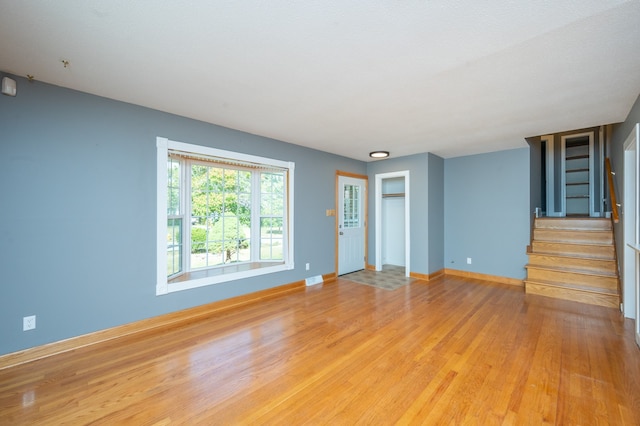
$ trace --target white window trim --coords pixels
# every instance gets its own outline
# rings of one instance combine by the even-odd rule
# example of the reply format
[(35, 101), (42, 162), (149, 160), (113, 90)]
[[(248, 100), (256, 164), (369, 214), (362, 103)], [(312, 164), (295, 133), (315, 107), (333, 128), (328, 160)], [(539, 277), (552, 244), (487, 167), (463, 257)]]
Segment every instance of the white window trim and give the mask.
[[(157, 154), (157, 227), (156, 231), (157, 249), (157, 266), (156, 295), (162, 295), (174, 292), (241, 279), (277, 272), (294, 269), (294, 237), (293, 230), (294, 214), (293, 210), (294, 178), (293, 179), (295, 163), (217, 149), (213, 148), (174, 141), (158, 136), (156, 140)], [(287, 208), (287, 238), (285, 242), (287, 249), (283, 251), (283, 263), (272, 266), (222, 274), (173, 283), (169, 283), (166, 275), (167, 271), (166, 237), (167, 233), (167, 170), (166, 166), (169, 150), (177, 150), (215, 157), (228, 158), (237, 160), (274, 166), (288, 169)]]

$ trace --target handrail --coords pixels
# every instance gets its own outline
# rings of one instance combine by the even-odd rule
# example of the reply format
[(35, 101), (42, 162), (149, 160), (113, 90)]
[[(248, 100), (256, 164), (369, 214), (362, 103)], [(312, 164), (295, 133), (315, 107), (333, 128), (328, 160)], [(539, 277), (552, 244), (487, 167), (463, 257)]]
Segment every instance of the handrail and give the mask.
[(614, 180), (613, 176), (616, 173), (612, 172), (610, 159), (608, 156), (605, 160), (606, 171), (608, 178), (609, 194), (611, 205), (612, 211), (612, 215), (614, 223), (619, 223), (619, 218), (618, 205), (617, 203), (615, 189)]

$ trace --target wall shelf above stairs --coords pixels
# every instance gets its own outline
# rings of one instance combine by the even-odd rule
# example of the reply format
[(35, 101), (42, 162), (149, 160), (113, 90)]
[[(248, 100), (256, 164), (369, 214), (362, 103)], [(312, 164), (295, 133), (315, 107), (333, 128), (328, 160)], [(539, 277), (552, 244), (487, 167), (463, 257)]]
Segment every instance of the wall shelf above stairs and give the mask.
[(532, 244), (528, 253), (529, 260), (525, 282), (526, 293), (558, 298), (596, 305), (618, 308), (620, 303), (619, 290), (619, 281), (611, 221), (610, 219), (587, 218), (536, 218), (534, 226)]

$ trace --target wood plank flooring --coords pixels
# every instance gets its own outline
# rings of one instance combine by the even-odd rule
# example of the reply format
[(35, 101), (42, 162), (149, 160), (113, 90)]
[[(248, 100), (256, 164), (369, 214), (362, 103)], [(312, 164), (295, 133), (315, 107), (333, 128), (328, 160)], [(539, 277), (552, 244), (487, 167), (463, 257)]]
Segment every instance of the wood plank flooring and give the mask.
[(419, 280), (392, 292), (343, 280), (307, 288), (263, 302), (214, 314), (207, 318), (165, 330), (115, 340), (0, 371), (0, 425), (116, 424), (157, 425), (184, 424), (430, 424), (522, 425), (527, 424), (591, 424), (640, 425), (640, 351), (634, 342), (632, 321), (626, 320), (614, 309), (524, 294), (523, 288), (447, 276), (428, 283)]

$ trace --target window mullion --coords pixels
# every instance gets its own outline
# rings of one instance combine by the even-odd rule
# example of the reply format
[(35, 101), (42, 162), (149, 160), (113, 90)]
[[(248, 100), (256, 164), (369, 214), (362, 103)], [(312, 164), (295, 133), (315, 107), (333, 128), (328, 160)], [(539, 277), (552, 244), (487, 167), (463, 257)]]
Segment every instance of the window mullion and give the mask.
[(260, 216), (261, 199), (260, 172), (254, 171), (251, 175), (251, 243), (251, 262), (258, 262), (260, 259), (261, 235)]
[(288, 227), (289, 215), (288, 211), (289, 207), (288, 200), (288, 185), (289, 179), (288, 172), (285, 171), (283, 179), (283, 201), (282, 217), (282, 233), (283, 241), (282, 239), (283, 249), (283, 261), (289, 263), (289, 255), (288, 240), (289, 242)]
[(191, 271), (191, 219), (192, 215), (191, 196), (191, 161), (187, 160), (184, 160), (182, 169), (183, 189), (181, 192), (181, 211), (183, 219), (183, 231), (182, 235), (183, 253), (183, 269), (185, 273)]

